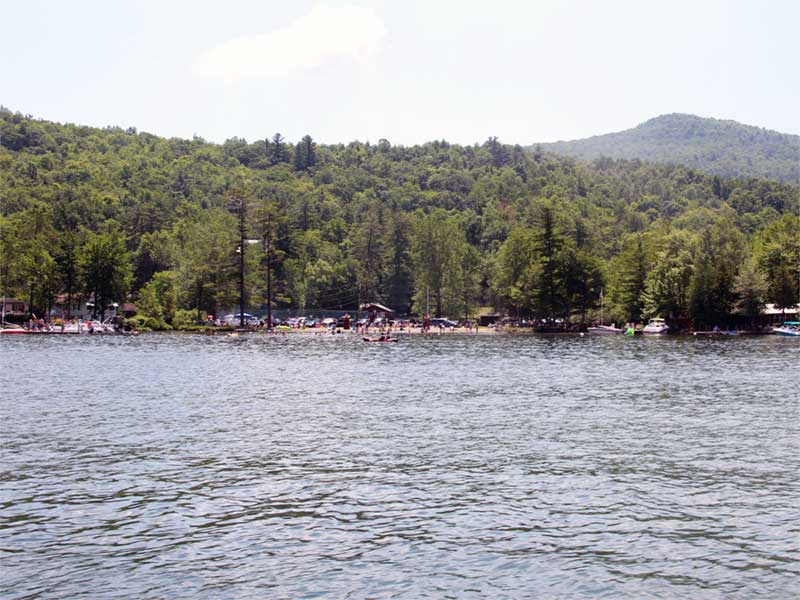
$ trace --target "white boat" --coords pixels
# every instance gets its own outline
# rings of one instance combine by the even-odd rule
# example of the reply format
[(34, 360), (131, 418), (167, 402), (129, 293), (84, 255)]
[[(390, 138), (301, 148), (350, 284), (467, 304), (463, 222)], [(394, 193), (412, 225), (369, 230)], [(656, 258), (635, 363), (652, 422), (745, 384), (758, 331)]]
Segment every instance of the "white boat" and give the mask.
[(602, 335), (611, 334), (620, 334), (624, 332), (622, 328), (617, 328), (612, 325), (603, 325), (604, 297), (603, 289), (600, 290), (600, 325), (587, 328), (587, 332), (591, 334), (598, 334)]
[(644, 334), (655, 335), (664, 334), (668, 333), (669, 327), (663, 318), (652, 318), (644, 328), (643, 331)]
[(800, 322), (796, 321), (788, 321), (778, 326), (773, 328), (773, 333), (781, 336), (790, 337), (800, 337)]
[(84, 322), (84, 332), (90, 332), (96, 334), (103, 334), (116, 333), (114, 325), (108, 320), (102, 322), (95, 320), (89, 322)]
[(89, 320), (77, 322), (65, 322), (61, 325), (57, 325), (53, 327), (52, 332), (56, 333), (77, 334), (86, 334), (90, 333), (99, 334), (116, 333), (114, 325), (108, 320), (102, 323), (96, 320), (90, 321)]
[(588, 327), (587, 329), (588, 333), (593, 334), (607, 335), (608, 334), (620, 334), (624, 332), (624, 330), (610, 325), (597, 325), (599, 326)]

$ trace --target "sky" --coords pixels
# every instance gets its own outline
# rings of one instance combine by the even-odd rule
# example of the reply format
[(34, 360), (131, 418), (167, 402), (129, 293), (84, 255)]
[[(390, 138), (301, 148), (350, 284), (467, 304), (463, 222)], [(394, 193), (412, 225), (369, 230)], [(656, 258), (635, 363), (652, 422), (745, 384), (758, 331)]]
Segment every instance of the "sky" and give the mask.
[(650, 2), (621, 0), (435, 1), (344, 1), (200, 0), (56, 1), (2, 2), (3, 33), (0, 37), (0, 104), (10, 109), (52, 121), (101, 126), (134, 127), (160, 136), (193, 137), (219, 142), (235, 136), (252, 142), (280, 132), (290, 142), (309, 134), (319, 143), (345, 143), (355, 140), (409, 145), (439, 139), (462, 144), (481, 143), (492, 135), (507, 143), (527, 144), (579, 138), (627, 129), (661, 114), (678, 112), (737, 121), (789, 133), (800, 134), (800, 35), (800, 2), (793, 0), (677, 0)]

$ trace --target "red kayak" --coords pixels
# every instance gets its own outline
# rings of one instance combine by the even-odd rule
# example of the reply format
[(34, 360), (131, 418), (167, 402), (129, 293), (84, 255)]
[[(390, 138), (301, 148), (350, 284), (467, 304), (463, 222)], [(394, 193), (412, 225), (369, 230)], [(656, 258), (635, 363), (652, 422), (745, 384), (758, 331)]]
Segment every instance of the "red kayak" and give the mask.
[(398, 342), (398, 338), (372, 338), (364, 337), (361, 339), (365, 342)]

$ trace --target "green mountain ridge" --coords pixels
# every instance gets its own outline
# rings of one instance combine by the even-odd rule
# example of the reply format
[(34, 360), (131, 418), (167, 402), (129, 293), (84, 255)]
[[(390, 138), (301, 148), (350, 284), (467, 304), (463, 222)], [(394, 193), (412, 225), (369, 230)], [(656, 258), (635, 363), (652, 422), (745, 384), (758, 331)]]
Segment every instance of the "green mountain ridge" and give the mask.
[(544, 151), (585, 160), (591, 160), (603, 157), (619, 159), (636, 159), (660, 163), (681, 164), (701, 170), (710, 174), (728, 178), (752, 177), (769, 179), (785, 183), (798, 183), (800, 179), (800, 136), (782, 133), (729, 120), (722, 120), (678, 113), (659, 116), (627, 130), (576, 140), (536, 144)]

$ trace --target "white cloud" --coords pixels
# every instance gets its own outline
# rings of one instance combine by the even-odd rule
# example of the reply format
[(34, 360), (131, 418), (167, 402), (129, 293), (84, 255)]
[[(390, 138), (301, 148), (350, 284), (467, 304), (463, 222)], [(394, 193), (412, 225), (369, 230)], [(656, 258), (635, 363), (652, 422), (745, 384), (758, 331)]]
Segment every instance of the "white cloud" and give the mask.
[(227, 83), (235, 83), (246, 79), (279, 78), (295, 72), (316, 68), (340, 60), (349, 60), (361, 64), (366, 63), (377, 51), (386, 30), (382, 21), (371, 9), (352, 5), (329, 6), (325, 5), (316, 5), (306, 14), (298, 18), (285, 27), (263, 34), (240, 37), (229, 40), (206, 51), (195, 60), (191, 70), (195, 75), (222, 80)]

